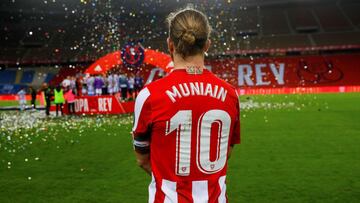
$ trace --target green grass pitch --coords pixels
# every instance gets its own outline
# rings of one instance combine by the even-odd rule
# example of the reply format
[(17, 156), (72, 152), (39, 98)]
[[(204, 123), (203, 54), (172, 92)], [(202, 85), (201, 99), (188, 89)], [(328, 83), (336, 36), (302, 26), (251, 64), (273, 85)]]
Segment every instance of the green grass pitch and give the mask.
[[(0, 107), (9, 107), (9, 106), (13, 107), (17, 107), (19, 106), (19, 102), (17, 101), (9, 100), (11, 101), (5, 100), (1, 101), (0, 99)], [(28, 100), (26, 103), (26, 105), (31, 106), (31, 102)], [(40, 104), (39, 100), (37, 100), (36, 103), (36, 105), (39, 105)]]
[[(236, 147), (229, 162), (227, 183), (228, 195), (231, 202), (360, 202), (360, 94), (353, 93), (349, 94), (287, 95), (274, 95), (241, 97), (241, 101), (244, 105), (241, 114), (241, 122), (242, 144)], [(32, 112), (0, 112), (0, 202), (125, 202), (147, 202), (147, 189), (150, 178), (137, 166), (134, 158), (130, 133), (132, 120), (132, 116), (109, 116), (38, 119), (44, 112)]]

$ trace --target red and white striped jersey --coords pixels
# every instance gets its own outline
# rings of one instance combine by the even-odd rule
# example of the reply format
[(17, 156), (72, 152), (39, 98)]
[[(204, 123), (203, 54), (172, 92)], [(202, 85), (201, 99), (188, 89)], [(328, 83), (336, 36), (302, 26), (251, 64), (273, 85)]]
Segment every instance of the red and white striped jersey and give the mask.
[(235, 90), (232, 86), (217, 77), (206, 69), (200, 74), (190, 74), (184, 69), (176, 69), (167, 76), (146, 86), (139, 94), (135, 103), (135, 119), (133, 129), (134, 143), (135, 149), (139, 152), (150, 152), (150, 157), (153, 176), (149, 189), (149, 202), (176, 202), (183, 203), (193, 202), (197, 203), (208, 202), (227, 202), (226, 191), (226, 184), (227, 158), (229, 146), (240, 143), (239, 101)]

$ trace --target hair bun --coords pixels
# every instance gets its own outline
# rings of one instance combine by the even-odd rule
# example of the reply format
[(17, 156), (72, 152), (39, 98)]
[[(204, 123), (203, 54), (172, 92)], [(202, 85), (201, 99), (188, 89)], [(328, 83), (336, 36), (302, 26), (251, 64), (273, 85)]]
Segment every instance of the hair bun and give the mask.
[(194, 32), (190, 30), (186, 31), (185, 32), (182, 36), (182, 40), (189, 45), (191, 45), (195, 44), (196, 39), (195, 36)]

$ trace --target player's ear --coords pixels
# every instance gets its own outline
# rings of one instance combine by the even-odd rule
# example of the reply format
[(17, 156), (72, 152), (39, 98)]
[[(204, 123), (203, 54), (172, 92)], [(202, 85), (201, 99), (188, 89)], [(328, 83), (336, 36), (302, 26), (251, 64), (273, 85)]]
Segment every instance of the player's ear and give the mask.
[(207, 52), (211, 45), (211, 41), (212, 40), (208, 39), (205, 44), (204, 48), (204, 52)]
[(172, 54), (174, 51), (174, 43), (170, 38), (169, 36), (167, 39), (167, 41), (168, 49), (170, 54)]

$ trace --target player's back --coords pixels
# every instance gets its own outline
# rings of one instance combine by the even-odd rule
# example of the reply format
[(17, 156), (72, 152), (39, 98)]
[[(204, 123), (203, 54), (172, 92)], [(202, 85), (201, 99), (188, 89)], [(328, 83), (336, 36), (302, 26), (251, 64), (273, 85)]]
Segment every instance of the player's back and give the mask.
[(164, 78), (148, 85), (140, 93), (137, 102), (142, 101), (141, 109), (134, 128), (134, 132), (145, 132), (147, 127), (150, 133), (150, 157), (153, 176), (153, 180), (149, 187), (150, 201), (161, 202), (226, 202), (226, 188), (225, 181), (229, 146), (240, 142), (239, 131), (239, 105), (237, 95), (233, 87), (218, 78), (206, 69), (200, 74), (190, 74), (185, 70), (175, 70)]

